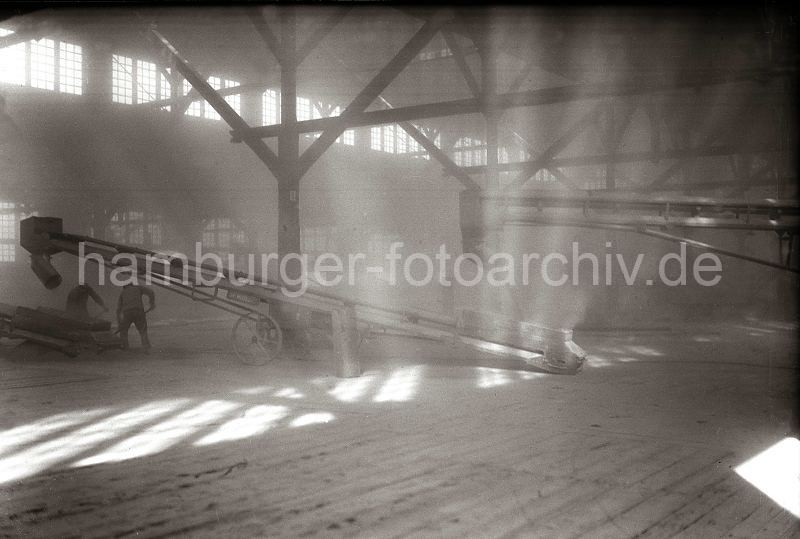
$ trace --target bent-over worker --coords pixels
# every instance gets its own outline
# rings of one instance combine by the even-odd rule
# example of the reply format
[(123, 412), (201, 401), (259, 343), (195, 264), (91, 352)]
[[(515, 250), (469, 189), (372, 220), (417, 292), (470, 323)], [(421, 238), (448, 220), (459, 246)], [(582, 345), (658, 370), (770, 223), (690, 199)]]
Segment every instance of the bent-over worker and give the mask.
[(103, 300), (95, 291), (92, 287), (87, 284), (79, 284), (70, 291), (67, 297), (66, 306), (67, 315), (84, 320), (91, 318), (88, 311), (88, 299), (91, 297), (94, 302), (105, 311), (107, 310)]

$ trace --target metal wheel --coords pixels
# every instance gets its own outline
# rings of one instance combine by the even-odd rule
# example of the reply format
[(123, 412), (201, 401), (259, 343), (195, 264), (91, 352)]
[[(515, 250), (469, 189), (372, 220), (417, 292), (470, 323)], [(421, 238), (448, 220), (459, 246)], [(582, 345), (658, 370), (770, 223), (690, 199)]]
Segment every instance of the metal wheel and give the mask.
[(281, 349), (283, 336), (280, 327), (273, 318), (267, 315), (259, 314), (241, 316), (234, 325), (232, 333), (232, 344), (237, 357), (244, 363), (250, 365), (262, 365), (276, 358)]

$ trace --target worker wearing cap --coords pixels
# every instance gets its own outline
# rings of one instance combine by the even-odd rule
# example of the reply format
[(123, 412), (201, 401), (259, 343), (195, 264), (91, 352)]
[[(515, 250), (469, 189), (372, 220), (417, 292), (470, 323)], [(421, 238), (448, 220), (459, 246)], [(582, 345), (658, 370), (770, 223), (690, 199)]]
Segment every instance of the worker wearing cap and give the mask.
[(103, 300), (95, 291), (92, 287), (87, 284), (80, 284), (73, 288), (69, 293), (67, 297), (66, 308), (67, 313), (70, 317), (86, 320), (90, 318), (88, 310), (88, 299), (90, 298), (100, 307), (105, 311), (107, 310)]
[[(128, 348), (128, 331), (132, 323), (139, 332), (143, 349), (148, 352), (151, 346), (147, 332), (147, 324), (146, 313), (155, 309), (155, 295), (153, 291), (140, 285), (133, 284), (129, 282), (123, 288), (120, 294), (117, 305), (117, 318), (119, 325), (119, 330), (122, 343), (122, 348)], [(147, 296), (149, 303), (149, 307), (146, 312), (142, 297)]]

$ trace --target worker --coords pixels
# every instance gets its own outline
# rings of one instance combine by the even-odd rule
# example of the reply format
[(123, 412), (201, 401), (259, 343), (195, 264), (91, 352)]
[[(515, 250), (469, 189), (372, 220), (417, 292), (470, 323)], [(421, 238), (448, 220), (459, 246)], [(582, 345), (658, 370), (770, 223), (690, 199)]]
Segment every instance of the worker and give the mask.
[[(128, 348), (128, 331), (132, 323), (139, 331), (142, 347), (147, 354), (151, 346), (147, 332), (147, 324), (146, 313), (155, 309), (155, 295), (153, 291), (140, 285), (129, 282), (123, 288), (120, 294), (117, 305), (117, 318), (119, 326), (119, 331), (123, 349)], [(142, 300), (143, 296), (147, 296), (149, 303), (149, 307), (146, 311)]]
[(92, 287), (87, 284), (80, 284), (73, 288), (69, 293), (67, 297), (66, 308), (67, 313), (70, 317), (86, 320), (90, 318), (88, 310), (88, 299), (91, 297), (94, 302), (105, 311), (108, 311), (103, 300), (95, 291)]

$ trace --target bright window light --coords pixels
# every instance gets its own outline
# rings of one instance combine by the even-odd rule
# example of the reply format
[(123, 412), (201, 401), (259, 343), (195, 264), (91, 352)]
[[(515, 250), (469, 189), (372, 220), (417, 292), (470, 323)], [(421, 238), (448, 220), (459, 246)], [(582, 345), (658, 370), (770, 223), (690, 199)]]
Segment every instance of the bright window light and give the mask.
[(416, 393), (417, 388), (422, 370), (422, 366), (413, 366), (411, 367), (406, 367), (395, 370), (392, 374), (381, 387), (374, 398), (374, 402), (401, 402), (410, 400)]
[(0, 213), (0, 239), (5, 240), (14, 240), (16, 237), (16, 220), (15, 215), (12, 211), (11, 213)]
[(345, 145), (354, 146), (355, 144), (355, 132), (352, 128), (344, 131), (341, 137), (342, 141)]
[(280, 94), (275, 90), (270, 89), (265, 91), (262, 97), (262, 125), (273, 125), (280, 122)]
[(403, 130), (400, 126), (396, 126), (396, 153), (400, 154), (404, 154), (408, 151), (408, 147), (407, 142), (409, 137), (405, 130)]
[(112, 101), (118, 103), (129, 104), (133, 104), (133, 59), (128, 57), (114, 54), (112, 57)]
[(75, 94), (79, 95), (82, 94), (83, 85), (82, 76), (82, 47), (77, 45), (64, 42), (60, 42), (59, 47), (59, 91), (63, 93)]
[(389, 153), (395, 153), (395, 125), (387, 125), (383, 127), (383, 143), (382, 151)]
[(326, 412), (319, 412), (317, 413), (310, 413), (299, 416), (290, 422), (290, 427), (300, 427), (315, 424), (320, 424), (327, 423), (333, 420), (334, 416), (330, 413)]
[[(237, 114), (241, 114), (241, 96), (238, 94), (234, 94), (223, 97), (225, 100)], [(224, 82), (224, 88), (230, 88), (240, 86), (240, 82), (225, 79)]]
[(198, 446), (215, 444), (220, 442), (238, 440), (262, 434), (268, 430), (288, 414), (288, 408), (284, 406), (276, 406), (260, 405), (249, 408), (239, 416), (221, 425), (218, 429), (196, 441), (194, 445)]
[(735, 468), (736, 473), (761, 491), (779, 505), (790, 512), (796, 517), (800, 518), (800, 441), (792, 437), (787, 437), (754, 457)]
[[(219, 120), (221, 119), (219, 115), (207, 101), (203, 101), (204, 109), (204, 114), (205, 118), (215, 120)], [(212, 76), (209, 77), (207, 82), (213, 89), (218, 90), (222, 88), (222, 79), (218, 77)]]
[(212, 400), (167, 419), (149, 428), (143, 432), (127, 439), (100, 453), (76, 462), (73, 466), (86, 466), (109, 462), (116, 462), (158, 453), (174, 445), (203, 427), (215, 421), (227, 413), (241, 406), (240, 404), (228, 401)]
[[(170, 80), (164, 72), (159, 72), (159, 99), (168, 99), (171, 97), (172, 87)], [(162, 109), (168, 111), (172, 110), (170, 105), (165, 105)], [(171, 73), (168, 67), (164, 70), (169, 74)]]
[(158, 96), (156, 69), (156, 64), (140, 60), (136, 60), (136, 103), (144, 103), (156, 100)]
[(310, 99), (301, 97), (297, 97), (296, 104), (296, 116), (298, 121), (308, 120), (312, 119), (312, 107)]
[[(21, 85), (26, 84), (26, 47), (25, 43), (18, 43), (14, 45), (0, 49), (0, 82)], [(0, 38), (14, 33), (8, 29), (0, 28)]]
[(16, 248), (14, 244), (3, 243), (5, 244), (0, 244), (0, 262), (16, 262)]
[(380, 126), (376, 127), (372, 127), (370, 131), (370, 147), (372, 150), (376, 150), (380, 151), (382, 148), (381, 131), (381, 127)]
[[(199, 100), (191, 102), (185, 113), (187, 115), (197, 117), (203, 117), (203, 102)], [(188, 81), (184, 80), (183, 83), (183, 96), (188, 95), (192, 89), (191, 85)]]
[(41, 39), (40, 41), (30, 41), (30, 83), (32, 87), (50, 90), (55, 90), (55, 41), (51, 39)]

